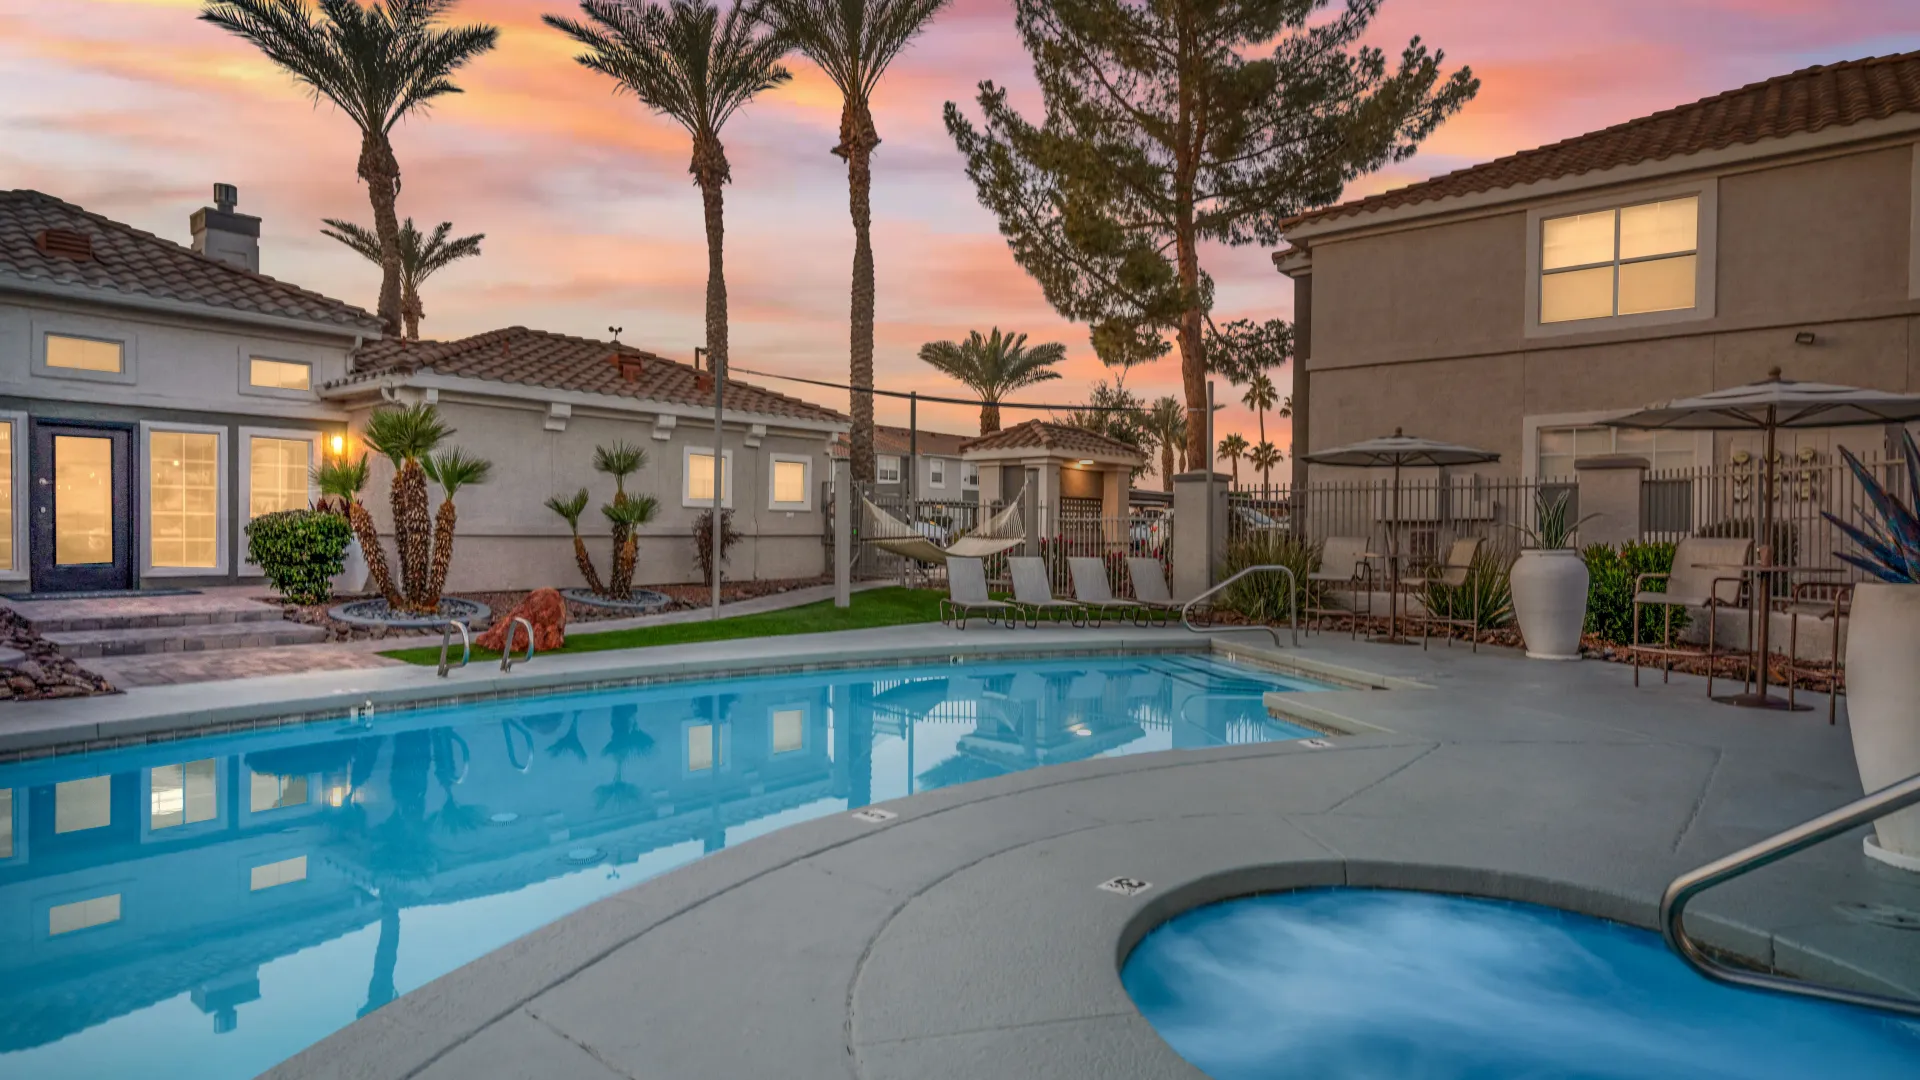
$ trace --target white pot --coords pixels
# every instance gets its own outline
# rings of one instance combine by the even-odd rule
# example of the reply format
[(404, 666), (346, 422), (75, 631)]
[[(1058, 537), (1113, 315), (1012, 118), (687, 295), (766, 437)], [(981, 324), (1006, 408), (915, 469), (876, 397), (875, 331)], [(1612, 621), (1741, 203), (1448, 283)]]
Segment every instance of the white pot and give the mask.
[(1513, 609), (1530, 658), (1554, 660), (1578, 660), (1581, 635), (1584, 625), (1589, 578), (1584, 562), (1574, 550), (1523, 549), (1510, 574)]
[[(1845, 658), (1847, 712), (1858, 771), (1864, 792), (1872, 792), (1920, 772), (1920, 586), (1862, 582), (1855, 589), (1846, 636)], [(1877, 859), (1912, 870), (1920, 870), (1920, 806), (1881, 818), (1867, 842), (1866, 852)]]
[(332, 590), (336, 594), (358, 594), (363, 591), (369, 576), (369, 566), (357, 538), (351, 540), (345, 551), (342, 572), (331, 579)]

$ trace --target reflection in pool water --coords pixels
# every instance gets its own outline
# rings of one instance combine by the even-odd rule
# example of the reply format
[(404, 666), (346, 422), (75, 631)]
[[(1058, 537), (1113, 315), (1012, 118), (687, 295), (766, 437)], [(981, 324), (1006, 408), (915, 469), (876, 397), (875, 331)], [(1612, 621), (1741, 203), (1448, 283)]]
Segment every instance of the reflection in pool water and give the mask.
[(1697, 975), (1667, 951), (1657, 934), (1549, 908), (1486, 900), (1382, 890), (1321, 889), (1232, 900), (1182, 914), (1149, 934), (1126, 960), (1122, 979), (1137, 1005), (1173, 1048), (1215, 1080), (1517, 1078), (1600, 1080), (1823, 1078), (1858, 1080), (1920, 1076), (1920, 1025), (1877, 1012), (1722, 986)]
[(559, 916), (638, 881), (785, 825), (915, 792), (1093, 756), (1293, 738), (1309, 733), (1267, 719), (1261, 692), (1311, 687), (1197, 656), (964, 664), (701, 682), (517, 700), (383, 717), (369, 728), (321, 724), (0, 766), (0, 1077), (248, 1078), (386, 1002)]

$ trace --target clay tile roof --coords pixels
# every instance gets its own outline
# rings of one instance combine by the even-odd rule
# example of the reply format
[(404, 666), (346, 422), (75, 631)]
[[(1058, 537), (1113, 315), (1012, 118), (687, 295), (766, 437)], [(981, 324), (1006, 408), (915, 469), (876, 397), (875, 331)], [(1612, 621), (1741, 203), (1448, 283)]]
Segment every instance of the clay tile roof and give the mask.
[(1806, 68), (1597, 131), (1460, 170), (1397, 189), (1301, 214), (1286, 224), (1328, 219), (1504, 188), (1656, 160), (1920, 111), (1920, 51)]
[(1038, 420), (1030, 420), (994, 433), (969, 440), (962, 444), (963, 451), (980, 451), (1035, 448), (1074, 454), (1096, 454), (1144, 461), (1144, 456), (1138, 449), (1112, 438), (1074, 426)]
[(362, 333), (378, 333), (379, 319), (360, 308), (197, 253), (184, 246), (99, 215), (35, 190), (0, 191), (0, 285), (10, 278), (50, 284), (64, 284), (238, 312), (306, 321)]
[[(693, 367), (633, 347), (514, 326), (452, 341), (411, 341), (384, 339), (367, 344), (354, 352), (350, 376), (331, 385), (363, 381), (386, 374), (419, 372), (700, 407), (712, 405), (712, 390), (699, 391)], [(727, 409), (785, 419), (843, 422), (845, 418), (831, 410), (729, 378), (727, 386)], [(629, 381), (616, 357), (637, 377)]]

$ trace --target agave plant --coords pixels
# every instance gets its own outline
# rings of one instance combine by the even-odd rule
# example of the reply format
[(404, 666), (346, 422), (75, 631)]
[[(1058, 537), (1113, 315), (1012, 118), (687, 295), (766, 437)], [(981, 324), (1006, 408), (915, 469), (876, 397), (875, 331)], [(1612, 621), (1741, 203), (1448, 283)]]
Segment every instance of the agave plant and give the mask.
[(370, 471), (367, 456), (363, 454), (356, 460), (335, 457), (311, 469), (311, 478), (321, 493), (323, 502), (335, 505), (345, 514), (368, 564), (369, 574), (378, 592), (393, 608), (401, 606), (401, 597), (394, 587), (379, 539), (377, 527), (359, 497), (368, 482)]
[(658, 501), (651, 496), (628, 497), (621, 495), (612, 503), (603, 506), (602, 512), (611, 524), (617, 543), (607, 594), (615, 599), (624, 600), (631, 598), (631, 587), (637, 560), (637, 529), (653, 520), (658, 510)]
[(1836, 557), (1891, 584), (1920, 584), (1920, 515), (1920, 451), (1911, 432), (1903, 432), (1903, 451), (1908, 490), (1906, 504), (1888, 490), (1852, 453), (1842, 447), (1840, 453), (1859, 481), (1879, 520), (1866, 514), (1864, 508), (1857, 508), (1859, 526), (1842, 520), (1831, 513), (1823, 512), (1823, 516), (1847, 535), (1859, 549), (1859, 553), (1835, 552)]
[(400, 563), (402, 608), (411, 611), (429, 613), (437, 609), (438, 596), (429, 597), (432, 532), (425, 460), (455, 431), (442, 421), (435, 406), (423, 403), (410, 406), (377, 409), (369, 415), (364, 436), (369, 448), (388, 457), (396, 471), (389, 496)]
[(584, 541), (579, 532), (579, 519), (589, 501), (589, 492), (583, 487), (570, 497), (553, 496), (546, 500), (546, 506), (567, 521), (571, 530), (576, 561), (584, 579), (593, 593), (602, 595), (605, 591)]
[(1515, 529), (1527, 537), (1537, 548), (1545, 550), (1564, 550), (1570, 548), (1580, 525), (1596, 516), (1592, 514), (1576, 519), (1571, 518), (1570, 493), (1562, 491), (1558, 497), (1550, 501), (1543, 491), (1536, 494), (1535, 505), (1537, 527), (1532, 528), (1522, 525), (1513, 525)]
[(484, 483), (490, 477), (491, 463), (457, 447), (425, 457), (422, 470), (443, 488), (444, 497), (435, 517), (431, 562), (426, 593), (421, 599), (427, 610), (437, 610), (450, 565), (456, 524), (455, 495), (460, 488)]

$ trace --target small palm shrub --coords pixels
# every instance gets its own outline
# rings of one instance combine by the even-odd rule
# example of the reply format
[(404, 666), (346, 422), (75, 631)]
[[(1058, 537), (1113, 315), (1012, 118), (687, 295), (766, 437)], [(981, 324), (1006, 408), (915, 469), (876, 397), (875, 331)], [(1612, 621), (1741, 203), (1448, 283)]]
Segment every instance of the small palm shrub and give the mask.
[(637, 562), (638, 528), (652, 521), (658, 512), (658, 501), (651, 496), (631, 496), (619, 495), (614, 502), (602, 507), (602, 513), (610, 523), (618, 545), (615, 551), (607, 592), (613, 599), (626, 600), (631, 598), (631, 588)]
[(338, 514), (312, 510), (290, 510), (261, 515), (245, 525), (249, 562), (261, 567), (270, 585), (284, 598), (297, 604), (321, 604), (331, 600), (331, 578), (343, 572), (345, 552), (354, 534), (346, 519)]
[(611, 528), (611, 577), (603, 584), (579, 532), (579, 520), (589, 501), (588, 489), (582, 488), (570, 496), (556, 495), (546, 500), (545, 505), (568, 522), (572, 535), (576, 562), (590, 590), (597, 595), (623, 600), (629, 599), (637, 560), (637, 529), (657, 517), (659, 503), (653, 496), (630, 496), (625, 489), (626, 478), (646, 467), (648, 458), (644, 448), (622, 441), (595, 447), (593, 469), (614, 478), (615, 490), (613, 500), (600, 508)]
[(491, 474), (491, 463), (456, 447), (429, 456), (423, 462), (424, 472), (443, 487), (444, 497), (436, 515), (427, 593), (436, 609), (443, 590), (451, 561), (457, 517), (454, 499), (456, 492), (463, 487), (484, 483)]
[[(1291, 534), (1274, 531), (1262, 531), (1247, 534), (1229, 544), (1222, 570), (1222, 580), (1249, 567), (1264, 565), (1282, 565), (1293, 571), (1297, 609), (1324, 605), (1323, 586), (1308, 580), (1308, 574), (1318, 568), (1321, 556), (1321, 546)], [(1215, 600), (1220, 608), (1233, 611), (1252, 621), (1269, 624), (1287, 622), (1289, 615), (1288, 590), (1285, 576), (1277, 573), (1252, 574), (1223, 591)]]
[(577, 565), (590, 590), (596, 594), (603, 594), (605, 590), (585, 543), (579, 532), (579, 520), (590, 499), (587, 489), (582, 487), (572, 496), (552, 496), (546, 500), (545, 505), (565, 520), (570, 528)]
[[(1633, 605), (1637, 578), (1642, 574), (1671, 572), (1676, 547), (1670, 542), (1627, 542), (1617, 546), (1601, 543), (1589, 544), (1581, 552), (1590, 576), (1585, 630), (1616, 646), (1632, 643)], [(1639, 645), (1660, 642), (1665, 615), (1656, 611), (1651, 618), (1643, 617)], [(1687, 626), (1688, 615), (1685, 608), (1671, 609), (1673, 633), (1677, 634)], [(1646, 582), (1646, 592), (1666, 592), (1667, 582), (1663, 579)]]
[(1459, 620), (1473, 619), (1476, 631), (1506, 626), (1512, 619), (1511, 571), (1512, 561), (1505, 553), (1483, 546), (1469, 567), (1466, 581), (1462, 585), (1454, 586), (1431, 580), (1423, 588), (1419, 597), (1424, 607), (1438, 617)]
[(369, 479), (368, 456), (363, 453), (356, 461), (338, 456), (312, 468), (310, 477), (321, 492), (321, 509), (343, 513), (362, 549), (375, 590), (393, 605), (398, 597), (379, 539), (378, 529), (360, 497)]

